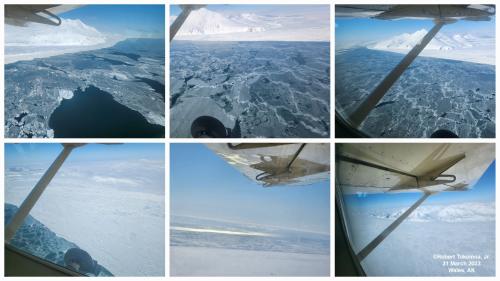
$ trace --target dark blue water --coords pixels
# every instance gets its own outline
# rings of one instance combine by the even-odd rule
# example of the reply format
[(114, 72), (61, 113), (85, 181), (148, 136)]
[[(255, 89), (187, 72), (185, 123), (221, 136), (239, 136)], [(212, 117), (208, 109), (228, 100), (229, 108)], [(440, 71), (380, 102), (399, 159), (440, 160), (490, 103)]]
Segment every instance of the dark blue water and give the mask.
[(112, 52), (111, 53), (111, 54), (124, 56), (136, 61), (140, 58), (140, 55), (135, 54), (131, 53), (127, 53), (115, 51), (114, 51)]
[(144, 83), (148, 84), (153, 90), (161, 95), (164, 102), (165, 94), (165, 85), (155, 80), (150, 79), (142, 77), (137, 77), (137, 80)]
[(138, 112), (131, 109), (117, 102), (113, 99), (112, 95), (93, 86), (90, 86), (84, 90), (79, 89), (74, 92), (74, 96), (71, 99), (63, 100), (50, 116), (49, 125), (54, 131), (54, 136), (60, 138), (145, 138), (164, 137), (165, 131), (163, 126), (148, 123), (146, 119)]

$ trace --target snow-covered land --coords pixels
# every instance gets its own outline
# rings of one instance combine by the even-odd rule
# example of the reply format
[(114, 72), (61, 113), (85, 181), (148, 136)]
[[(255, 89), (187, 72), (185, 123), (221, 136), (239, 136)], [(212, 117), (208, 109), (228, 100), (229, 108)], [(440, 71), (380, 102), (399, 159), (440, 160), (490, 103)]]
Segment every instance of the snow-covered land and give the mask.
[(172, 263), (171, 268), (171, 274), (174, 276), (327, 276), (329, 273), (328, 269), (329, 265), (329, 257), (325, 255), (307, 254), (287, 253), (268, 251), (256, 251), (250, 250), (198, 247), (188, 247), (176, 246), (171, 248)]
[[(491, 202), (466, 202), (453, 204), (423, 205), (418, 208), (363, 260), (362, 265), (368, 275), (377, 276), (495, 276), (495, 204)], [(357, 253), (378, 235), (408, 208), (362, 208), (347, 205), (347, 218), (355, 252)], [(467, 272), (468, 268), (473, 268), (474, 272)]]
[[(494, 35), (490, 36), (486, 35), (476, 35), (469, 33), (453, 33), (451, 34), (441, 31), (433, 38), (420, 55), (423, 56), (440, 58), (495, 65), (495, 39)], [(386, 39), (376, 42), (367, 44), (367, 48), (378, 50), (389, 51), (406, 54), (416, 45), (420, 43), (422, 39), (428, 31), (424, 29), (411, 33), (405, 33)]]
[(193, 11), (188, 18), (178, 34), (186, 36), (195, 35), (201, 35), (224, 34), (229, 33), (252, 32), (259, 32), (266, 31), (264, 27), (259, 25), (259, 18), (253, 18), (257, 15), (252, 14), (239, 17), (226, 17), (219, 13), (208, 10), (208, 9), (203, 8), (198, 10)]
[[(143, 159), (134, 159), (134, 161), (114, 160), (101, 161), (91, 160), (72, 161), (73, 154), (67, 160), (30, 213), (32, 217), (41, 223), (52, 232), (86, 251), (100, 264), (116, 276), (165, 276), (164, 190), (164, 162), (159, 160)], [(5, 202), (19, 206), (48, 167), (48, 163), (34, 163), (28, 166), (18, 166), (7, 163), (5, 171)], [(65, 249), (52, 249), (54, 253)]]
[(279, 228), (270, 226), (247, 224), (179, 216), (171, 216), (170, 239), (170, 272), (172, 276), (328, 276), (330, 265), (330, 238), (328, 234), (306, 232), (297, 230)]
[[(215, 11), (205, 8), (193, 11), (191, 13), (180, 29), (175, 38), (178, 40), (197, 40), (220, 41), (329, 41), (330, 35), (328, 6), (322, 5), (318, 5), (316, 8), (303, 13), (297, 12), (292, 14), (268, 13), (262, 15), (253, 12), (233, 14), (235, 13)], [(176, 19), (175, 15), (169, 19), (171, 23)]]
[(84, 46), (101, 44), (106, 42), (106, 36), (94, 28), (85, 24), (81, 20), (63, 19), (60, 26), (56, 26), (34, 23), (28, 23), (27, 26), (18, 26), (6, 25), (5, 28), (8, 40), (4, 44), (8, 46)]
[(28, 23), (27, 26), (19, 26), (5, 25), (5, 63), (11, 63), (22, 60), (30, 60), (34, 58), (42, 58), (62, 54), (103, 48), (111, 46), (119, 41), (125, 39), (105, 34), (77, 19), (62, 19), (61, 26), (56, 26), (34, 23)]

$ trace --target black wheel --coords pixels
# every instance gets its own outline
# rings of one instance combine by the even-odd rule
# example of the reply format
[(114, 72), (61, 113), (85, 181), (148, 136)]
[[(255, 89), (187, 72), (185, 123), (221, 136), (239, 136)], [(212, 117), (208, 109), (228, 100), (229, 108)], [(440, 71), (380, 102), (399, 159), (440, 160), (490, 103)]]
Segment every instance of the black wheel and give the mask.
[(191, 134), (193, 138), (224, 138), (228, 137), (228, 132), (223, 123), (217, 119), (213, 117), (209, 116), (201, 116), (194, 120), (191, 126)]
[(66, 266), (75, 270), (82, 273), (90, 273), (95, 274), (96, 268), (96, 264), (90, 255), (85, 251), (81, 249), (77, 248), (71, 248), (65, 253), (64, 260)]

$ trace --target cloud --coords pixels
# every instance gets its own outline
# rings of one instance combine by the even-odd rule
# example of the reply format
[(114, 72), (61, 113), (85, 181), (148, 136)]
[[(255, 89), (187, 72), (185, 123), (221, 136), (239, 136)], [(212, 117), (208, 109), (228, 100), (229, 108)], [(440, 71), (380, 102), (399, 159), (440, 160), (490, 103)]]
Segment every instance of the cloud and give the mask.
[[(495, 203), (470, 202), (465, 203), (446, 205), (424, 205), (415, 210), (408, 218), (408, 220), (413, 221), (427, 222), (428, 221), (459, 222), (484, 221), (495, 221)], [(405, 209), (399, 209), (401, 210), (392, 211), (378, 212), (371, 215), (375, 217), (385, 219), (396, 219), (407, 210)]]
[(136, 181), (129, 179), (125, 178), (121, 178), (105, 176), (94, 176), (91, 178), (95, 181), (99, 183), (105, 184), (109, 184), (116, 185), (116, 184), (134, 186), (139, 186), (139, 183)]

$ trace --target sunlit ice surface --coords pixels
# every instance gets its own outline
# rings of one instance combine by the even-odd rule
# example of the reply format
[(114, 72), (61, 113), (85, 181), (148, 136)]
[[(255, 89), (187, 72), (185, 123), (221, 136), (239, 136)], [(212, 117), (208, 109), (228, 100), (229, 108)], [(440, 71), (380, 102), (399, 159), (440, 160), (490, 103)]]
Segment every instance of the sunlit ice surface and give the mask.
[[(62, 55), (29, 61), (22, 61), (6, 65), (5, 126), (6, 136), (14, 137), (141, 137), (162, 136), (164, 123), (164, 39), (128, 39), (108, 48)], [(64, 126), (53, 122), (53, 115), (58, 108), (62, 108), (73, 99), (84, 99), (78, 93), (91, 90), (103, 92), (91, 102), (94, 106), (84, 107), (88, 102), (80, 100), (77, 106), (82, 107), (82, 113), (72, 117), (73, 109), (54, 119), (73, 120), (71, 124)], [(100, 101), (99, 98), (104, 99), (103, 95), (109, 98), (110, 102)], [(126, 128), (120, 123), (137, 124)], [(90, 114), (89, 118), (84, 119), (80, 118), (82, 114)], [(99, 109), (99, 104), (109, 104), (106, 108)], [(112, 105), (125, 108), (122, 110), (112, 109)], [(69, 128), (76, 128), (75, 132), (67, 132)], [(101, 120), (87, 121), (83, 120), (91, 120), (94, 116)], [(101, 130), (102, 124), (109, 124)], [(155, 127), (152, 131), (144, 128)], [(30, 82), (26, 83), (27, 78)]]
[(324, 276), (329, 274), (329, 235), (325, 234), (268, 226), (177, 216), (171, 218), (171, 239), (170, 243), (171, 263), (171, 275), (176, 276), (312, 276)]
[(329, 42), (186, 42), (182, 41), (173, 43), (171, 50), (171, 137), (189, 137), (189, 129), (192, 121), (202, 115), (214, 116), (223, 122), (226, 127), (233, 128), (238, 119), (242, 137), (328, 137), (330, 125), (330, 85)]
[[(439, 129), (446, 129), (463, 138), (495, 137), (495, 66), (491, 65), (436, 58), (420, 57), (413, 62), (370, 113), (359, 128), (373, 137), (429, 137)], [(336, 52), (336, 109), (348, 120), (349, 116), (357, 107), (398, 63), (404, 55), (391, 52), (375, 50), (364, 48), (347, 49)]]

